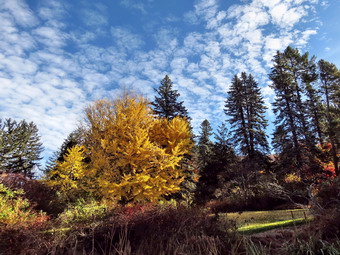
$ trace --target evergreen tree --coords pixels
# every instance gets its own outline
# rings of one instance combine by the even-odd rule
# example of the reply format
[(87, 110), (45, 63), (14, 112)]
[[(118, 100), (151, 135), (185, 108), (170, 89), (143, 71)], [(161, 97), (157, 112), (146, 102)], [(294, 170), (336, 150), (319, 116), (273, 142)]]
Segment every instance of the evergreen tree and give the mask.
[(205, 119), (201, 124), (198, 139), (198, 141), (195, 152), (197, 154), (198, 164), (200, 176), (196, 191), (195, 197), (196, 203), (203, 204), (207, 199), (208, 194), (212, 193), (211, 188), (208, 182), (209, 182), (208, 175), (207, 170), (208, 172), (208, 167), (212, 154), (213, 142), (209, 139), (212, 135), (212, 128), (209, 121)]
[[(311, 126), (308, 121), (307, 107), (306, 106), (302, 99), (306, 82), (311, 83), (315, 77), (306, 75), (306, 61), (308, 61), (308, 53), (302, 56), (297, 49), (289, 47), (282, 53), (278, 52), (274, 57), (274, 66), (269, 77), (272, 81), (272, 88), (274, 89), (276, 96), (274, 104), (274, 112), (276, 115), (276, 119), (274, 123), (277, 127), (274, 134), (275, 147), (292, 148), (297, 151), (297, 156), (300, 157), (301, 144), (311, 149), (315, 146), (315, 140), (311, 130)], [(285, 137), (286, 135), (290, 138), (286, 140), (290, 144), (283, 144), (284, 141), (277, 140), (278, 137)], [(284, 132), (286, 134), (279, 134), (278, 131)]]
[[(151, 104), (155, 114), (162, 118), (166, 118), (170, 120), (176, 117), (181, 117), (185, 119), (190, 122), (190, 118), (188, 114), (187, 110), (183, 104), (183, 101), (179, 101), (179, 97), (180, 95), (177, 90), (173, 90), (173, 84), (171, 80), (167, 74), (161, 81), (161, 86), (157, 89), (155, 89), (156, 95), (154, 100)], [(181, 168), (185, 171), (186, 175), (185, 180), (181, 184), (181, 189), (177, 194), (173, 194), (167, 198), (169, 199), (181, 199), (187, 202), (192, 201), (193, 193), (196, 187), (196, 181), (197, 177), (196, 168), (196, 163), (193, 157), (193, 150), (185, 155), (180, 164)], [(192, 130), (191, 125), (189, 130)]]
[(312, 133), (316, 133), (320, 142), (323, 138), (320, 118), (322, 117), (318, 92), (313, 86), (313, 82), (317, 79), (316, 67), (314, 61), (314, 57), (309, 59), (308, 53), (301, 55), (299, 51), (288, 46), (284, 52), (277, 52), (273, 59), (274, 65), (269, 77), (272, 81), (272, 86), (276, 96), (273, 105), (273, 110), (276, 116), (274, 123), (276, 127), (274, 132), (273, 143), (275, 150), (280, 153), (279, 168), (285, 171), (294, 171), (303, 177), (321, 170), (316, 158), (316, 136)]
[(318, 78), (317, 69), (315, 62), (315, 57), (312, 57), (309, 61), (308, 54), (304, 54), (302, 60), (304, 64), (304, 72), (302, 72), (302, 80), (305, 86), (306, 101), (306, 105), (307, 113), (310, 119), (311, 123), (311, 131), (313, 134), (317, 134), (317, 139), (320, 144), (322, 144), (324, 139), (324, 131), (322, 126), (323, 112), (321, 99), (319, 90), (315, 88), (314, 82), (316, 82)]
[(336, 175), (339, 176), (339, 158), (337, 154), (337, 151), (339, 147), (340, 127), (340, 73), (335, 65), (324, 60), (320, 60), (318, 63), (319, 67), (320, 76), (322, 93), (325, 101), (326, 123), (327, 135), (330, 142), (332, 146), (331, 152), (332, 152), (333, 163), (335, 168)]
[(237, 75), (234, 76), (227, 98), (225, 106), (225, 112), (228, 117), (229, 115), (229, 122), (231, 125), (231, 132), (233, 141), (241, 153), (251, 159), (252, 159), (259, 153), (266, 153), (270, 150), (265, 132), (267, 125), (267, 121), (264, 116), (266, 109), (263, 98), (257, 83), (252, 76), (242, 72), (240, 79)]
[(68, 150), (75, 146), (75, 145), (79, 145), (79, 146), (83, 144), (84, 136), (84, 130), (81, 128), (77, 128), (77, 129), (70, 133), (61, 146), (49, 159), (46, 163), (46, 167), (45, 167), (44, 171), (46, 174), (52, 170), (56, 167), (58, 163), (62, 163), (64, 160), (64, 158), (68, 152)]
[(215, 191), (217, 188), (221, 188), (224, 184), (232, 179), (234, 175), (233, 168), (237, 160), (235, 153), (231, 145), (229, 134), (227, 127), (225, 123), (219, 126), (216, 133), (214, 133), (214, 139), (215, 141), (212, 147), (212, 154), (210, 158), (204, 174), (208, 184), (207, 186), (212, 186), (211, 190)]
[(164, 117), (170, 120), (177, 116), (184, 117), (188, 120), (190, 120), (187, 110), (183, 104), (183, 101), (179, 102), (178, 103), (178, 99), (180, 95), (177, 90), (172, 89), (173, 84), (171, 80), (167, 74), (162, 81), (161, 79), (161, 86), (154, 91), (158, 94), (155, 98), (154, 102), (151, 103), (153, 107), (154, 112), (160, 117)]
[(21, 173), (29, 177), (33, 177), (33, 172), (35, 168), (39, 167), (39, 160), (41, 160), (40, 154), (43, 150), (42, 145), (40, 142), (40, 137), (38, 134), (38, 130), (36, 126), (33, 122), (28, 123), (24, 120), (18, 122), (14, 120), (10, 119), (6, 119), (4, 122), (0, 122), (0, 170), (10, 173)]
[(210, 139), (211, 135), (213, 134), (212, 132), (212, 128), (209, 121), (205, 119), (201, 124), (200, 127), (200, 133), (198, 137), (199, 138), (198, 143), (198, 155), (200, 167), (202, 169), (206, 166), (209, 159), (212, 153), (212, 148), (213, 144)]
[(236, 156), (233, 149), (230, 144), (228, 129), (224, 123), (218, 127), (217, 133), (214, 134), (215, 141), (213, 144), (208, 137), (211, 135), (211, 128), (206, 121), (203, 126), (202, 131), (205, 130), (205, 132), (201, 132), (201, 144), (205, 144), (205, 146), (201, 146), (201, 172), (196, 197), (199, 203), (204, 203), (204, 202), (212, 199), (216, 199), (218, 195), (216, 193), (217, 189), (223, 189), (225, 182), (230, 181), (233, 174), (233, 165), (236, 161)]

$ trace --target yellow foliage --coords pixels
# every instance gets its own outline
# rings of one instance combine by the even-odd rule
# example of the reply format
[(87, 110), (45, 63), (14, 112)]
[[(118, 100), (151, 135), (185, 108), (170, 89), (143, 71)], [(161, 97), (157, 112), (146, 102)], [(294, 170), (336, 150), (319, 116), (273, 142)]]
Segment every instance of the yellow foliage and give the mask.
[(86, 109), (86, 115), (89, 126), (89, 133), (87, 144), (91, 161), (91, 167), (95, 172), (98, 190), (103, 197), (124, 202), (145, 201), (158, 201), (161, 197), (178, 191), (180, 185), (184, 178), (183, 170), (179, 168), (179, 164), (184, 154), (188, 153), (191, 148), (190, 130), (187, 121), (181, 118), (175, 118), (171, 121), (154, 117), (147, 101), (141, 98), (126, 96), (116, 101), (104, 100), (97, 101)]
[(284, 179), (285, 182), (288, 183), (296, 183), (301, 182), (301, 177), (294, 173), (290, 174), (287, 174)]
[(84, 154), (85, 150), (84, 146), (75, 145), (73, 148), (68, 149), (67, 153), (64, 157), (64, 161), (58, 163), (55, 169), (51, 171), (48, 175), (49, 179), (47, 182), (48, 185), (58, 187), (61, 191), (66, 193), (72, 191), (84, 189), (84, 179), (89, 177), (90, 172), (84, 162), (85, 156)]

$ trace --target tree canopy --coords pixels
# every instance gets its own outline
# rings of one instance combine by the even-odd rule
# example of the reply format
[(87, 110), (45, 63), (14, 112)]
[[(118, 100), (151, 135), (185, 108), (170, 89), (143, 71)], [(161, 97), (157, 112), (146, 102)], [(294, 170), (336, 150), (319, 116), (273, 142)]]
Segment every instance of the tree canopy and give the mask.
[(29, 123), (24, 120), (18, 122), (11, 119), (7, 119), (3, 122), (0, 118), (0, 170), (9, 173), (21, 173), (29, 177), (33, 177), (35, 171), (39, 166), (40, 155), (43, 150), (42, 144), (40, 141), (40, 137), (38, 134), (38, 127), (32, 122)]

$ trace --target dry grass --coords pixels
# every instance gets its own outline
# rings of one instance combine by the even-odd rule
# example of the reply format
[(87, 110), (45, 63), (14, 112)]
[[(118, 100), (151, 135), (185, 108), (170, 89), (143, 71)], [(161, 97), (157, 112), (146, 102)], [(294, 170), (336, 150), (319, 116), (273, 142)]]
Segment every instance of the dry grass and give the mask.
[[(69, 229), (65, 228), (61, 231), (54, 231), (47, 227), (38, 231), (31, 231), (27, 229), (9, 229), (5, 231), (0, 231), (0, 250), (5, 254), (49, 254), (53, 255), (66, 254), (96, 254), (125, 255), (134, 254), (139, 255), (146, 254), (151, 255), (162, 254), (166, 255), (177, 254), (213, 255), (224, 254), (239, 254), (235, 251), (240, 250), (237, 234), (232, 229), (232, 225), (228, 225), (196, 208), (156, 208), (142, 212), (137, 210), (128, 214), (125, 209), (120, 212), (113, 213), (103, 220), (97, 222), (75, 223)], [(232, 231), (224, 231), (228, 228)]]

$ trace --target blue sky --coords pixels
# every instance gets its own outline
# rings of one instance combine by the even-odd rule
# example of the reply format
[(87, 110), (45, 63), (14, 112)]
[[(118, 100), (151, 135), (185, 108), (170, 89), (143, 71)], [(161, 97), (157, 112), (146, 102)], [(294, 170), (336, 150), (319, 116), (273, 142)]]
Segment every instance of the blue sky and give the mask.
[[(162, 78), (168, 73), (191, 115), (195, 129), (206, 118), (216, 127), (226, 118), (223, 112), (224, 101), (232, 76), (243, 71), (254, 74), (261, 87), (268, 107), (274, 98), (267, 76), (270, 70), (272, 57), (277, 50), (283, 50), (290, 45), (332, 62), (340, 67), (340, 0), (244, 0), (238, 1), (216, 0), (102, 0), (93, 1), (85, 0), (0, 0), (0, 118), (24, 119), (35, 122), (38, 126), (45, 149), (44, 155), (48, 156), (60, 146), (64, 139), (76, 126), (82, 115), (84, 107), (92, 101), (105, 97), (115, 97), (127, 89), (140, 93), (152, 100), (154, 96), (153, 88), (158, 87)], [(267, 115), (268, 119), (273, 120), (273, 114), (269, 108)]]

